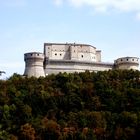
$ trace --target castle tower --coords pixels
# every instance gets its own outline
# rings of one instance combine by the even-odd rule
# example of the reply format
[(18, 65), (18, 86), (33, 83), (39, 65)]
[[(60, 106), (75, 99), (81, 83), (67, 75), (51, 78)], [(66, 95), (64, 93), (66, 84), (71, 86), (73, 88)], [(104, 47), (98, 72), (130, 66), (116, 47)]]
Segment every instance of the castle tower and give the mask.
[(101, 50), (96, 50), (96, 62), (101, 62)]
[(139, 58), (135, 57), (121, 57), (123, 58), (118, 58), (118, 59), (114, 61), (115, 67), (117, 69), (129, 69), (138, 70), (139, 62)]
[(24, 75), (29, 77), (33, 77), (31, 76), (37, 77), (37, 78), (41, 76), (45, 76), (44, 69), (43, 70), (44, 55), (43, 53), (35, 52), (29, 52), (31, 53), (26, 53), (24, 54), (25, 68)]
[(73, 60), (77, 60), (78, 58), (77, 54), (78, 52), (76, 44), (74, 43), (75, 44), (71, 44), (70, 47), (70, 59)]

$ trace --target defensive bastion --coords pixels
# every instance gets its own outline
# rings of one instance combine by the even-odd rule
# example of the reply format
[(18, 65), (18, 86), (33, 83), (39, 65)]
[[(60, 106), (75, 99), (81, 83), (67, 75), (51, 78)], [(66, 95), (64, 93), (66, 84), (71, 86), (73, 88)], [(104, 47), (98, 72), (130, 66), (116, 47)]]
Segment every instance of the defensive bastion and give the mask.
[(44, 51), (43, 53), (37, 52), (32, 52), (26, 53), (24, 54), (25, 68), (24, 75), (29, 77), (33, 76), (36, 77), (45, 76), (49, 74), (56, 74), (60, 72), (65, 72), (69, 73), (78, 72), (84, 72), (85, 70), (94, 71), (103, 71), (111, 69), (132, 69), (137, 70), (139, 65), (139, 58), (135, 57), (124, 57), (114, 60), (114, 63), (110, 63), (104, 62), (101, 61), (101, 51), (96, 49), (94, 46), (86, 44), (66, 43), (44, 43)]

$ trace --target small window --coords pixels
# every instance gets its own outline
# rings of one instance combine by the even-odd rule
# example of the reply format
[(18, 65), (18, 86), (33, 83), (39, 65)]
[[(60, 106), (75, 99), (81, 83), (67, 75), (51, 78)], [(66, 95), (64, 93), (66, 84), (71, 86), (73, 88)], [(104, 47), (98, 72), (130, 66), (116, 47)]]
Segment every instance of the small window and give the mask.
[(128, 59), (127, 60), (128, 62)]
[(75, 50), (74, 51), (75, 53)]
[(122, 58), (121, 61), (123, 61)]
[(32, 57), (32, 54), (31, 55)]
[(60, 56), (62, 55), (61, 53)]
[(83, 55), (80, 56), (83, 58)]
[(39, 54), (36, 55), (39, 56)]
[(134, 61), (134, 59), (131, 60)]
[(55, 57), (57, 54), (58, 53), (55, 53)]
[(48, 49), (50, 49), (49, 46)]

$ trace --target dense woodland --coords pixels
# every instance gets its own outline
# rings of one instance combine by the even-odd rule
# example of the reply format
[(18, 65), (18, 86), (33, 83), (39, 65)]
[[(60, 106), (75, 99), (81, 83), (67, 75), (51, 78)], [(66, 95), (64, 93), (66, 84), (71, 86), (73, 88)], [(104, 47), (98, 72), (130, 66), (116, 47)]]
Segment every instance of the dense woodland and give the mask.
[(72, 73), (74, 74), (60, 73), (57, 75), (50, 75), (44, 78), (43, 77), (37, 78), (33, 77), (29, 78), (15, 74), (6, 80), (0, 80), (0, 140), (140, 140), (140, 71), (126, 70), (109, 70), (111, 71), (97, 72), (98, 73), (86, 71), (85, 73)]

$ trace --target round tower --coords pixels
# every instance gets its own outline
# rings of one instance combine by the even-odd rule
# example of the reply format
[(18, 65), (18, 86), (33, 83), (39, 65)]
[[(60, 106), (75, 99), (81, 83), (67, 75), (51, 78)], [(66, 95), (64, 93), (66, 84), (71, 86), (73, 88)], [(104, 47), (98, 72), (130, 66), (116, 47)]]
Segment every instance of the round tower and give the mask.
[(43, 65), (44, 59), (44, 54), (39, 52), (29, 52), (31, 53), (26, 53), (24, 54), (25, 68), (24, 75), (30, 77), (35, 76), (33, 77), (37, 77), (37, 78), (41, 76), (45, 76)]
[(115, 63), (113, 64), (115, 64), (115, 68), (118, 69), (129, 69), (138, 70), (139, 64), (139, 58), (135, 57), (124, 57), (120, 58), (119, 57), (116, 61), (115, 59)]

